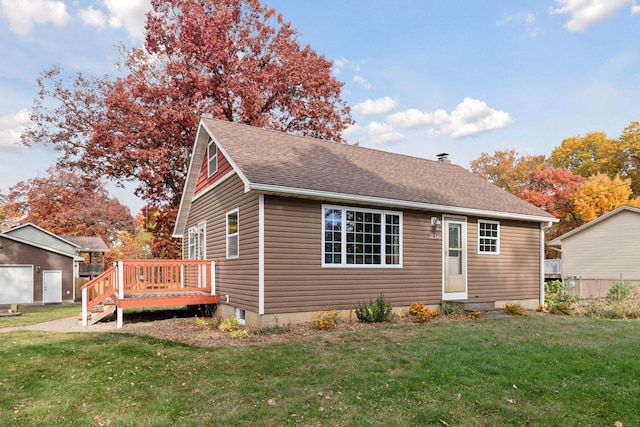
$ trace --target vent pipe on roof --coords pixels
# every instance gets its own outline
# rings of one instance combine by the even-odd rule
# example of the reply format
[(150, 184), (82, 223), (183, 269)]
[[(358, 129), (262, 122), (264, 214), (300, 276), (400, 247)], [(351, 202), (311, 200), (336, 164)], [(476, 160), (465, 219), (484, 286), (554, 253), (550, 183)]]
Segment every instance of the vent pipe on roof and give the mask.
[(449, 154), (447, 153), (439, 153), (441, 154), (437, 154), (437, 157), (438, 161), (445, 163), (451, 163), (451, 160), (448, 159)]

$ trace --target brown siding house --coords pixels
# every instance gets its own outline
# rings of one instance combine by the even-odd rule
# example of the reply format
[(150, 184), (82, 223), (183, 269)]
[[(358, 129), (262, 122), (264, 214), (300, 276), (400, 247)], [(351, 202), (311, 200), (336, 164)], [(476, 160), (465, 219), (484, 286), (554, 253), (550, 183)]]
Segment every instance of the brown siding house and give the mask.
[(216, 260), (216, 292), (220, 297), (219, 313), (224, 316), (235, 316), (250, 325), (265, 326), (270, 324), (305, 321), (324, 308), (349, 310), (383, 293), (397, 309), (405, 309), (414, 301), (436, 306), (444, 300), (493, 299), (499, 306), (514, 301), (532, 309), (543, 301), (543, 227), (556, 218), (455, 165), (305, 137), (203, 117), (200, 123), (173, 236), (182, 237), (184, 258)]

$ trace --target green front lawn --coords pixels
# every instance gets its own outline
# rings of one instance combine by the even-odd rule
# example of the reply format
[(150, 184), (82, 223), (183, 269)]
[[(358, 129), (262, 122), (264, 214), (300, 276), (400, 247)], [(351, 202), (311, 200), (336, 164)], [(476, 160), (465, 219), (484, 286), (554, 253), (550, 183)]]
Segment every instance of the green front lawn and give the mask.
[(0, 317), (0, 328), (25, 326), (79, 315), (82, 309), (80, 304), (63, 304), (59, 305), (35, 306), (19, 306), (18, 310), (21, 314), (20, 316)]
[(640, 425), (640, 323), (636, 321), (612, 321), (580, 317), (536, 316), (490, 320), (441, 322), (425, 325), (396, 326), (345, 333), (333, 333), (286, 343), (222, 348), (197, 348), (160, 340), (115, 333), (49, 334), (33, 332), (13, 332), (0, 335), (0, 408), (0, 425), (149, 426), (278, 426), (282, 425), (371, 426), (505, 426), (524, 425), (547, 426), (629, 426)]

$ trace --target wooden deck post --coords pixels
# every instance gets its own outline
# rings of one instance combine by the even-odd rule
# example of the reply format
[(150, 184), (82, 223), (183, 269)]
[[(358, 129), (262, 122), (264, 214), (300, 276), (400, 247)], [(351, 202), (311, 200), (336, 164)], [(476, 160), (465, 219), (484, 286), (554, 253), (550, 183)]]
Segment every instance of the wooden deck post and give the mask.
[(216, 293), (216, 286), (215, 271), (216, 263), (215, 261), (211, 261), (211, 275), (210, 279), (211, 287), (211, 295), (215, 295)]
[(87, 308), (88, 304), (87, 293), (87, 289), (83, 288), (81, 292), (82, 292), (82, 326), (85, 327), (88, 325), (88, 310)]
[[(124, 269), (124, 261), (118, 261), (117, 265), (116, 284), (118, 299), (124, 300), (125, 296)], [(123, 308), (119, 306), (117, 308), (117, 328), (123, 328)]]

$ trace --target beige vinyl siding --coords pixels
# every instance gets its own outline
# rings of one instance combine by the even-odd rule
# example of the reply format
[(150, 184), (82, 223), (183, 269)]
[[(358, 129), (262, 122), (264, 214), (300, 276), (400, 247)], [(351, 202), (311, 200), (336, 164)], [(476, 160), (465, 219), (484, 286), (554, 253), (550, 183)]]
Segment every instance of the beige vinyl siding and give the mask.
[(624, 280), (640, 280), (640, 255), (638, 233), (640, 229), (640, 214), (626, 210), (622, 211), (562, 240), (563, 277), (574, 276), (586, 279), (600, 279), (619, 280), (621, 273)]
[(519, 299), (530, 299), (539, 298), (540, 290), (540, 223), (532, 223), (501, 220), (499, 228), (500, 250), (499, 254), (478, 254), (478, 233), (477, 218), (468, 218), (468, 298), (483, 298), (500, 300)]
[[(206, 220), (206, 259), (216, 260), (216, 291), (222, 302), (229, 294), (229, 304), (233, 306), (256, 312), (258, 311), (258, 232), (259, 218), (258, 195), (253, 193), (245, 193), (243, 183), (239, 177), (235, 175), (200, 197), (194, 200), (187, 221), (186, 230), (196, 225), (201, 221)], [(234, 259), (226, 259), (226, 212), (239, 208), (239, 257)], [(183, 253), (187, 255), (188, 237), (186, 232), (183, 241)]]
[(441, 298), (441, 240), (428, 240), (431, 214), (421, 212), (403, 211), (403, 267), (376, 267), (372, 268), (358, 267), (322, 267), (322, 202), (265, 196), (265, 315), (286, 312), (306, 312), (319, 310), (323, 308), (349, 309), (382, 293), (391, 300), (394, 306), (406, 306), (416, 301), (437, 305)]

